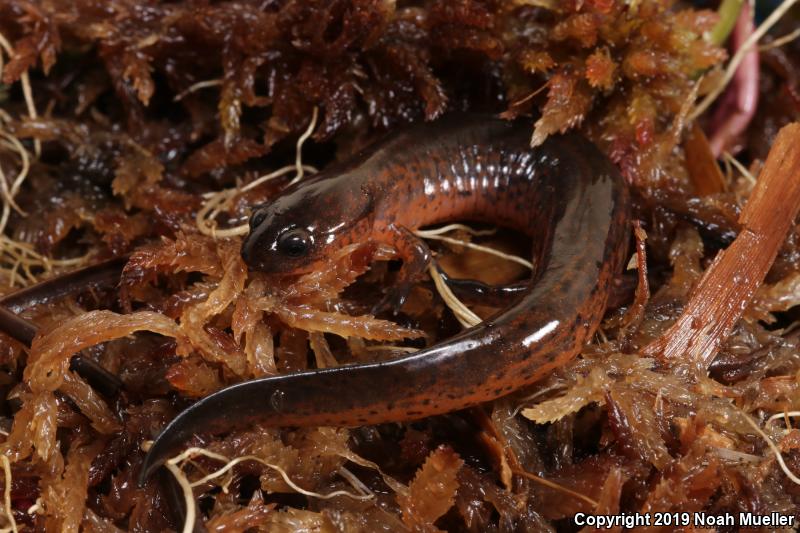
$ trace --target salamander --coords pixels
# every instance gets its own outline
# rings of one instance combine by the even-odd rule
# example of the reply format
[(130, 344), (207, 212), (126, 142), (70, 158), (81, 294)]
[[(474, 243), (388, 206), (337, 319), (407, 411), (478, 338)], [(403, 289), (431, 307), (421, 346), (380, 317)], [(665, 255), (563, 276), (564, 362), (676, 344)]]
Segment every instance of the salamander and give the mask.
[(451, 115), (435, 122), (415, 125), (394, 134), (350, 160), (287, 188), (278, 198), (255, 209), (241, 254), (250, 268), (278, 275), (294, 275), (323, 268), (332, 252), (352, 243), (381, 242), (394, 246), (403, 261), (390, 303), (399, 304), (410, 286), (423, 276), (431, 256), (426, 246), (411, 231), (423, 226), (453, 220), (481, 221), (514, 228), (533, 237), (532, 256), (537, 271), (526, 289), (509, 300), (504, 310), (473, 327), (418, 352), (387, 361), (305, 371), (254, 380), (231, 386), (200, 400), (181, 413), (157, 437), (144, 462), (141, 481), (195, 433), (218, 433), (253, 423), (286, 426), (330, 425), (350, 426), (412, 420), (453, 411), (501, 397), (534, 382), (574, 358), (594, 332), (604, 314), (612, 279), (622, 269), (629, 238), (629, 193), (615, 166), (590, 141), (576, 134), (552, 136), (540, 147), (530, 148), (530, 125), (481, 115)]

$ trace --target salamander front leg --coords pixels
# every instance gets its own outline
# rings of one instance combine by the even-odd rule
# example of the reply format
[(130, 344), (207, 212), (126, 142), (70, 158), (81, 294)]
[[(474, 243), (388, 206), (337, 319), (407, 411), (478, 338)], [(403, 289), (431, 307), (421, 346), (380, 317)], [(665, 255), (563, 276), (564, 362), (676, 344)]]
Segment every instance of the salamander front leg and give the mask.
[(422, 279), (431, 259), (431, 253), (425, 242), (404, 227), (390, 226), (385, 243), (394, 247), (402, 261), (402, 265), (396, 279), (395, 285), (387, 290), (381, 301), (373, 307), (372, 312), (377, 315), (388, 310), (395, 314), (400, 310), (414, 284)]

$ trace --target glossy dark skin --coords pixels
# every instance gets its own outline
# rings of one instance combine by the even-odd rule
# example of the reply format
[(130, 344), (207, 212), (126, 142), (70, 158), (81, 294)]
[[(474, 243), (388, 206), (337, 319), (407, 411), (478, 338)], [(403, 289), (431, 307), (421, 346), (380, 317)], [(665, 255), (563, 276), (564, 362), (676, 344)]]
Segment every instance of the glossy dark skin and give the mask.
[(332, 425), (347, 426), (411, 420), (456, 410), (498, 398), (537, 380), (574, 358), (595, 330), (604, 313), (613, 277), (623, 268), (628, 238), (629, 195), (616, 169), (590, 142), (576, 135), (555, 136), (536, 149), (529, 148), (530, 126), (484, 116), (462, 115), (412, 127), (383, 141), (351, 162), (287, 189), (278, 199), (256, 210), (242, 254), (251, 268), (277, 274), (295, 274), (320, 268), (333, 251), (353, 242), (379, 241), (393, 245), (404, 260), (398, 293), (420, 278), (430, 258), (427, 248), (409, 230), (444, 221), (471, 220), (512, 227), (534, 237), (532, 256), (538, 272), (528, 290), (506, 302), (507, 308), (482, 323), (419, 352), (390, 361), (322, 369), (266, 378), (234, 385), (197, 402), (172, 421), (155, 442), (143, 465), (142, 480), (194, 434), (222, 432), (252, 423), (286, 426)]
[[(118, 284), (124, 266), (129, 257), (123, 256), (91, 265), (75, 271), (52, 278), (4, 296), (0, 300), (0, 331), (29, 348), (38, 332), (38, 326), (18, 315), (25, 309), (96, 288), (109, 288)], [(75, 371), (102, 393), (110, 397), (116, 395), (122, 387), (120, 379), (89, 358), (77, 354), (71, 360), (70, 370)]]
[(101, 289), (113, 288), (119, 284), (123, 269), (130, 256), (124, 255), (100, 262), (41, 282), (17, 291), (0, 298), (0, 303), (11, 311), (18, 313), (27, 308), (36, 305), (40, 305), (67, 296), (89, 291), (96, 288)]

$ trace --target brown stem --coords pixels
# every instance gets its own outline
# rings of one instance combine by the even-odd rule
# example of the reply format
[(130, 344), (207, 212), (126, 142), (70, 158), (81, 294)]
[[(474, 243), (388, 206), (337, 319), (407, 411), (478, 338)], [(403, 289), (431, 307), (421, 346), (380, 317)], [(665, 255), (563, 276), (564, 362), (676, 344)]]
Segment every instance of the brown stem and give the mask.
[(782, 128), (776, 137), (759, 178), (739, 219), (742, 228), (737, 237), (727, 249), (718, 254), (704, 274), (680, 317), (664, 334), (643, 349), (644, 354), (659, 357), (664, 360), (687, 359), (707, 369), (721, 343), (728, 335), (745, 310), (772, 264), (800, 208), (800, 123), (793, 123)]

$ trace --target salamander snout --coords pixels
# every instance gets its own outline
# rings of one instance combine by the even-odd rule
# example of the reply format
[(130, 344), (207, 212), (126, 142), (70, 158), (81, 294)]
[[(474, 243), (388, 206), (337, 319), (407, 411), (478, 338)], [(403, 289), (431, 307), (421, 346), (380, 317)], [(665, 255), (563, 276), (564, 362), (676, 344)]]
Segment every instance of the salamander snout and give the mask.
[(359, 181), (345, 172), (334, 179), (324, 179), (324, 175), (291, 186), (281, 194), (267, 203), (255, 207), (250, 219), (250, 232), (242, 246), (242, 257), (251, 269), (273, 274), (284, 275), (304, 274), (324, 267), (342, 246), (355, 242), (361, 242), (370, 237), (372, 219), (374, 208), (371, 195), (359, 185)]
[(264, 209), (258, 209), (251, 216), (249, 222), (250, 230), (242, 245), (241, 251), (241, 255), (246, 264), (252, 268), (260, 270), (259, 266), (264, 258), (260, 257), (262, 254), (258, 252), (262, 246), (262, 234), (263, 236), (262, 226), (266, 218), (267, 214)]
[(241, 255), (246, 264), (252, 268), (258, 268), (253, 264), (257, 265), (256, 254), (254, 246), (255, 239), (251, 239), (249, 235), (245, 239), (242, 245), (241, 251)]

